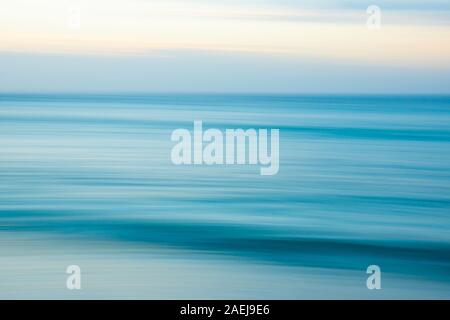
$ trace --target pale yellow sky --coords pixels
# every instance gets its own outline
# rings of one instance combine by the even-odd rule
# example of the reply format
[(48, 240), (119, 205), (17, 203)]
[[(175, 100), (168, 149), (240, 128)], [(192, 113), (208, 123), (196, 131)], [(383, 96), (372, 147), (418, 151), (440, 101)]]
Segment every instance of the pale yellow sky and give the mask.
[(3, 3), (0, 13), (0, 51), (91, 54), (148, 54), (161, 49), (186, 49), (280, 54), (385, 64), (409, 64), (417, 66), (450, 66), (450, 27), (445, 23), (436, 23), (440, 18), (439, 14), (412, 12), (382, 11), (381, 28), (376, 30), (366, 28), (367, 13), (363, 10), (347, 10), (301, 9), (293, 7), (266, 4), (257, 6), (231, 4), (226, 5), (215, 2), (122, 0), (69, 1), (47, 0), (36, 1), (26, 0), (16, 0)]

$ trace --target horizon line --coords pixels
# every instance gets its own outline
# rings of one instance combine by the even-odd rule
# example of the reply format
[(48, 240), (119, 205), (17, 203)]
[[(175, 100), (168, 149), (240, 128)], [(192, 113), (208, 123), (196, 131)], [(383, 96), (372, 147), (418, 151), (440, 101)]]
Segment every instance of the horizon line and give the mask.
[(285, 96), (450, 96), (450, 92), (416, 92), (412, 93), (408, 92), (264, 92), (256, 91), (252, 92), (226, 91), (223, 92), (219, 91), (140, 91), (112, 92), (104, 91), (92, 92), (94, 91), (60, 92), (37, 92), (27, 91), (25, 92), (11, 91), (0, 92), (0, 96), (17, 95), (42, 96), (48, 95), (57, 96), (76, 96), (80, 95), (91, 96), (134, 96), (169, 95), (238, 95)]

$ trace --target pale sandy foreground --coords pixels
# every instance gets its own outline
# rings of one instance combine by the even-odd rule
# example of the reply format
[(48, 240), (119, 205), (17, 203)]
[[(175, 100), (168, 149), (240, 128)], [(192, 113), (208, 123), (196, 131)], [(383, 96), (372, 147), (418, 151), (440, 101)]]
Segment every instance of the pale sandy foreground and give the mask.
[[(215, 256), (192, 253), (188, 254), (162, 248), (140, 247), (133, 248), (99, 242), (83, 243), (70, 243), (61, 239), (37, 237), (33, 235), (22, 235), (19, 242), (17, 236), (1, 235), (0, 240), (0, 299), (7, 299), (325, 299), (450, 299), (450, 285), (389, 274), (382, 274), (382, 290), (367, 290), (365, 270), (345, 271), (333, 269), (290, 267), (253, 263), (240, 259), (236, 260)], [(73, 264), (80, 265), (82, 272), (82, 290), (70, 290), (66, 288), (66, 267)]]

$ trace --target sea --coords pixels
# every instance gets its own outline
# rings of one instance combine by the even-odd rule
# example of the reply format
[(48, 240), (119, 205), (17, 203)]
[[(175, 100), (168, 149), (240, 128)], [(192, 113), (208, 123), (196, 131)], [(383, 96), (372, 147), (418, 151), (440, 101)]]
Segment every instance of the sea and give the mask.
[[(0, 299), (387, 299), (450, 299), (450, 96), (400, 95), (174, 94), (4, 94), (0, 95)], [(279, 129), (279, 171), (275, 176), (261, 176), (256, 165), (173, 165), (171, 133), (178, 128), (193, 129), (193, 121), (202, 121), (204, 128)], [(81, 290), (68, 290), (67, 266), (78, 265), (81, 271)], [(380, 268), (381, 289), (369, 289), (367, 268), (374, 265)]]

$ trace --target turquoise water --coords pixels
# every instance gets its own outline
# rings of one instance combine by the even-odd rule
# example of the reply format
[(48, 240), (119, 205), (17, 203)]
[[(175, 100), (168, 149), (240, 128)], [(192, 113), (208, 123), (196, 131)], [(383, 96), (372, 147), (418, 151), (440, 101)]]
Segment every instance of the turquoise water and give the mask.
[[(450, 96), (351, 96), (217, 95), (37, 95), (2, 94), (0, 102), (0, 297), (7, 298), (281, 298), (450, 298)], [(172, 131), (178, 128), (192, 129), (194, 120), (202, 120), (204, 128), (280, 128), (280, 170), (276, 176), (260, 176), (258, 166), (174, 166), (170, 159)], [(83, 289), (77, 292), (65, 289), (65, 267), (70, 264), (81, 265)], [(368, 290), (366, 268), (374, 263), (382, 269), (382, 290)]]

